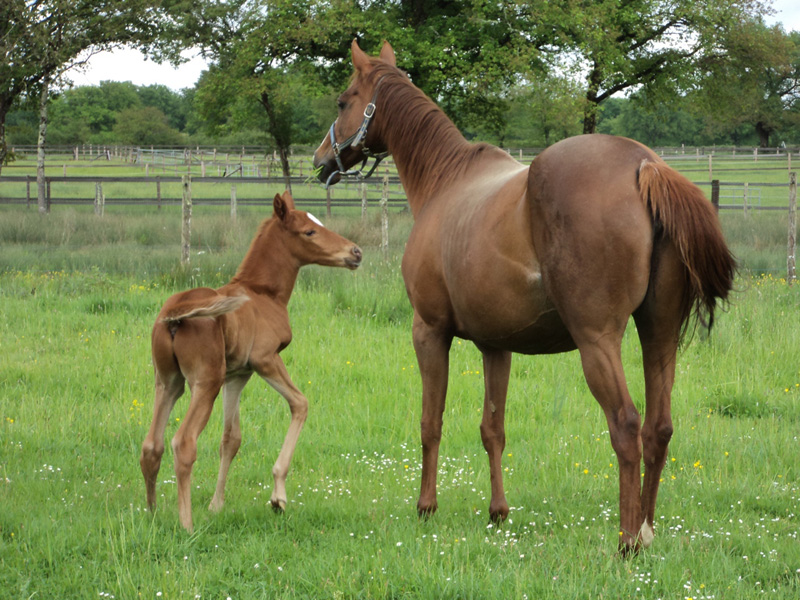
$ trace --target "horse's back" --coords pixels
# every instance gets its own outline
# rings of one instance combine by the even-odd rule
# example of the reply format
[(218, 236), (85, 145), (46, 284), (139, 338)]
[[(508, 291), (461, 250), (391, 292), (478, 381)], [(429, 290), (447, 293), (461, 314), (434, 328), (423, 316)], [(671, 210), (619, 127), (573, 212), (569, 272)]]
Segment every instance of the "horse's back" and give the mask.
[(582, 337), (591, 338), (623, 330), (630, 315), (643, 301), (648, 288), (653, 240), (652, 219), (638, 189), (638, 169), (643, 160), (659, 161), (658, 157), (646, 147), (629, 139), (602, 135), (587, 135), (567, 139), (552, 146), (534, 160), (529, 170), (527, 195), (532, 217), (533, 238), (547, 292), (579, 346)]

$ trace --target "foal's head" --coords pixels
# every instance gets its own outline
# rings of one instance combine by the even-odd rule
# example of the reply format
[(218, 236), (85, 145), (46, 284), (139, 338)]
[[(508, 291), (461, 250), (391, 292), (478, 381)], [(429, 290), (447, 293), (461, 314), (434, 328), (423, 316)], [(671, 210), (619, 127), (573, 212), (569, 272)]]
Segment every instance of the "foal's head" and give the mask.
[(355, 39), (350, 46), (354, 71), (350, 86), (338, 97), (338, 117), (314, 154), (313, 165), (319, 169), (318, 176), (322, 182), (337, 183), (341, 177), (338, 173), (346, 171), (360, 162), (386, 154), (387, 148), (380, 131), (380, 122), (386, 119), (385, 108), (377, 99), (384, 66), (396, 67), (395, 53), (388, 42), (384, 42), (379, 58), (371, 59), (360, 49)]
[(327, 266), (344, 267), (354, 270), (361, 264), (362, 253), (359, 247), (351, 241), (324, 227), (321, 222), (309, 213), (295, 209), (293, 198), (288, 190), (282, 194), (276, 194), (273, 201), (274, 215), (279, 231), (283, 234), (284, 244), (291, 254), (301, 265), (316, 264)]

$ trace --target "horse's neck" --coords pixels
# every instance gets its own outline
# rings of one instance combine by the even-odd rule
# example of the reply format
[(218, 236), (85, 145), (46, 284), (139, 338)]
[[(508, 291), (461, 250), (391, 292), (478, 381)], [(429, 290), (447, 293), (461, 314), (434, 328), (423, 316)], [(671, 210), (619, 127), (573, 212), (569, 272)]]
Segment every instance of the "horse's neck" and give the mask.
[(300, 264), (280, 241), (276, 233), (272, 231), (273, 224), (269, 223), (259, 233), (247, 253), (231, 283), (245, 286), (257, 294), (270, 296), (283, 304), (288, 305), (300, 268)]
[[(472, 146), (463, 136), (454, 124), (438, 109), (434, 103), (420, 93), (414, 103), (415, 107), (406, 114), (404, 119), (389, 118), (390, 128), (386, 136), (388, 145), (406, 193), (412, 213), (416, 215), (428, 199), (437, 193), (438, 189), (449, 184), (452, 180), (453, 173), (446, 171), (458, 163), (457, 157), (461, 154), (468, 155)], [(398, 114), (390, 105), (388, 111), (390, 115)]]

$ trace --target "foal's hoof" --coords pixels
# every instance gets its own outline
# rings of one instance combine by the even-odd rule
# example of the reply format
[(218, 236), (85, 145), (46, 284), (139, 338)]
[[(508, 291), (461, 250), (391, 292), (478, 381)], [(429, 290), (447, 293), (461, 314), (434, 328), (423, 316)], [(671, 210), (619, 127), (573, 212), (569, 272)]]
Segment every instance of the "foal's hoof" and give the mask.
[(282, 514), (285, 512), (286, 504), (286, 500), (271, 500), (271, 505), (274, 512)]

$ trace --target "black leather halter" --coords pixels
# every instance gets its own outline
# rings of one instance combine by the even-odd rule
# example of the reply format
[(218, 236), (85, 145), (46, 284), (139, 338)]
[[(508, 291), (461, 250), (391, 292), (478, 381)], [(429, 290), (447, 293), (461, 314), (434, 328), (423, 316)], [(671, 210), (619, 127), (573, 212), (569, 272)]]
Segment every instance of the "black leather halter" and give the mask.
[[(377, 153), (373, 152), (364, 146), (361, 150), (365, 157), (359, 169), (346, 170), (341, 161), (340, 152), (345, 149), (362, 145), (366, 138), (368, 127), (375, 113), (378, 90), (383, 77), (377, 83), (371, 102), (364, 109), (364, 118), (361, 125), (355, 133), (341, 143), (336, 143), (335, 128), (338, 118), (330, 127), (329, 134), (332, 148), (338, 168), (331, 173), (326, 182), (326, 188), (330, 187), (331, 181), (337, 174), (343, 177), (355, 177), (359, 179), (370, 177), (381, 161), (389, 155), (388, 151)], [(370, 158), (375, 159), (374, 163), (367, 173), (363, 174), (363, 170)]]

